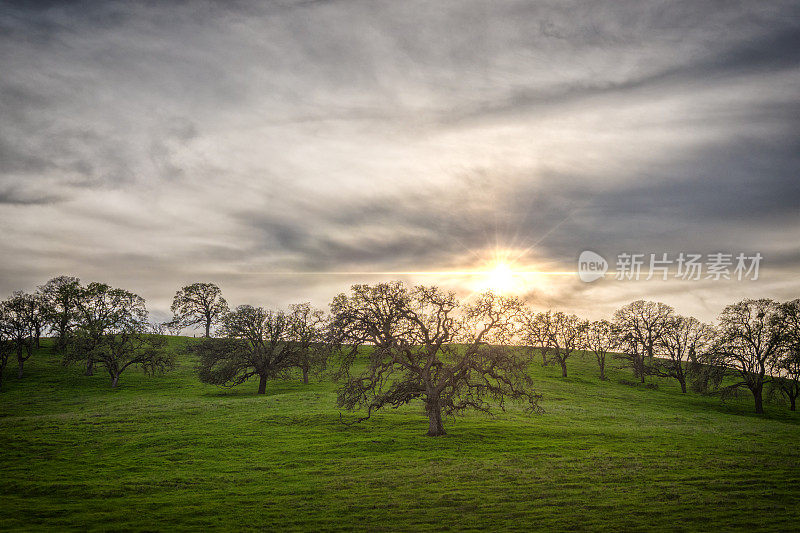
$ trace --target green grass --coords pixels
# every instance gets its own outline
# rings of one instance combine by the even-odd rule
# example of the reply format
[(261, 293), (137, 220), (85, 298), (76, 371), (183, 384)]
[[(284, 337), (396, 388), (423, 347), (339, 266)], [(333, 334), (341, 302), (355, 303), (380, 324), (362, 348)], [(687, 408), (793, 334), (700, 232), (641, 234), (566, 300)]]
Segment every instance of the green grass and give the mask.
[(752, 401), (745, 397), (724, 404), (717, 398), (681, 394), (675, 382), (657, 380), (657, 391), (618, 383), (631, 375), (612, 369), (609, 382), (599, 382), (591, 357), (569, 359), (571, 378), (561, 379), (558, 367), (531, 367), (546, 413), (532, 416), (514, 410), (492, 417), (472, 415), (446, 422), (447, 437), (426, 438), (427, 422), (419, 405), (381, 413), (357, 427), (340, 424), (333, 383), (269, 382), (267, 396), (257, 397), (255, 381), (230, 390), (199, 383), (193, 373), (193, 362), (184, 358), (176, 371), (153, 379), (131, 369), (122, 375), (119, 390), (110, 390), (107, 376), (83, 377), (77, 367), (64, 368), (46, 346), (28, 363), (24, 379), (16, 380), (16, 368), (9, 364), (0, 396), (0, 530), (82, 529), (105, 530), (235, 529), (372, 530), (480, 529), (553, 530), (706, 530), (796, 530), (800, 525), (800, 417), (781, 406), (768, 405), (765, 418), (751, 414)]

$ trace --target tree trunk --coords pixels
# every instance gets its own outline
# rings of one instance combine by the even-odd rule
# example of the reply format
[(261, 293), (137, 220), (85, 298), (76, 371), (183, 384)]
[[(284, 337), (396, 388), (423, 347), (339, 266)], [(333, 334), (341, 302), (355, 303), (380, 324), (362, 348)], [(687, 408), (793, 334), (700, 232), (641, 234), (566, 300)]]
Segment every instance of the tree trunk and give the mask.
[(601, 363), (600, 366), (600, 379), (601, 381), (605, 381), (606, 379), (604, 370), (604, 363)]
[(111, 386), (112, 388), (116, 388), (118, 384), (119, 374), (115, 374), (117, 375), (113, 375)]
[(309, 371), (308, 368), (304, 368), (302, 369), (303, 377), (303, 382), (304, 384), (308, 384), (309, 383), (308, 376)]
[(792, 411), (796, 411), (796, 397), (798, 396), (790, 396), (790, 410)]
[(758, 388), (752, 391), (754, 396), (755, 408), (755, 412), (758, 414), (762, 414), (764, 413), (762, 397), (762, 389), (760, 385)]
[(681, 387), (682, 393), (686, 393), (687, 392), (687, 388), (685, 379), (681, 379), (679, 380)]
[(23, 376), (23, 370), (24, 362), (20, 357), (18, 360), (18, 377), (20, 380)]
[(265, 394), (266, 388), (267, 379), (265, 375), (261, 375), (259, 383), (258, 394)]
[(430, 436), (441, 436), (446, 434), (443, 426), (441, 414), (441, 407), (437, 400), (435, 401), (430, 401), (426, 402), (426, 409), (429, 419), (429, 429), (427, 435)]
[(210, 329), (211, 323), (210, 319), (206, 321), (205, 328), (205, 337), (208, 338), (210, 337)]
[(567, 370), (566, 361), (562, 359), (563, 360), (559, 360), (560, 365), (562, 370), (562, 377), (565, 378), (567, 377)]
[(84, 375), (87, 376), (93, 376), (94, 372), (94, 362), (92, 358), (87, 359), (87, 364), (86, 369)]

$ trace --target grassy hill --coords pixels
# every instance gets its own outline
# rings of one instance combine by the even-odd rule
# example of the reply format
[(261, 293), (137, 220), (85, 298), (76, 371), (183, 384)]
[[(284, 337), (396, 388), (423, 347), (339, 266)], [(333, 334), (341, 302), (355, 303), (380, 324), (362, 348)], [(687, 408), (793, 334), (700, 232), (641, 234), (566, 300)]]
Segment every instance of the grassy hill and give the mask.
[(791, 531), (800, 527), (800, 416), (780, 406), (767, 406), (766, 418), (753, 415), (750, 397), (723, 403), (719, 399), (681, 393), (675, 381), (655, 380), (657, 390), (618, 383), (632, 377), (625, 371), (609, 371), (610, 381), (599, 382), (592, 357), (570, 359), (571, 377), (563, 380), (557, 367), (532, 366), (545, 413), (535, 416), (512, 410), (492, 418), (478, 414), (446, 421), (447, 437), (426, 438), (427, 422), (420, 405), (379, 413), (363, 424), (351, 427), (340, 424), (333, 383), (270, 382), (266, 396), (257, 396), (255, 381), (230, 390), (198, 383), (191, 360), (181, 359), (178, 370), (154, 379), (132, 370), (123, 374), (118, 391), (110, 389), (107, 375), (83, 377), (78, 368), (64, 368), (46, 345), (27, 365), (24, 380), (17, 380), (14, 361), (7, 367), (0, 403), (0, 529), (46, 529), (160, 530), (181, 528), (359, 530), (489, 529), (548, 530), (580, 529), (745, 530), (760, 528)]

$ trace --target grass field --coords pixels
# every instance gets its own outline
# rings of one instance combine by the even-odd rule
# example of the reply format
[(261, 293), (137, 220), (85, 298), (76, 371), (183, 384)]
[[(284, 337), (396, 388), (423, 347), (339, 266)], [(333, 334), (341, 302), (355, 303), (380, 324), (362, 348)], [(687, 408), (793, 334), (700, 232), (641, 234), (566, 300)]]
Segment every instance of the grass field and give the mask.
[(191, 360), (181, 358), (178, 370), (154, 379), (132, 370), (122, 375), (119, 390), (110, 390), (107, 375), (84, 377), (77, 367), (63, 368), (46, 346), (27, 365), (24, 380), (16, 380), (16, 367), (9, 363), (0, 397), (0, 529), (170, 530), (175, 529), (419, 530), (433, 529), (600, 530), (750, 530), (761, 528), (786, 531), (800, 528), (800, 417), (781, 406), (768, 405), (766, 417), (755, 416), (749, 397), (723, 403), (720, 399), (680, 393), (676, 383), (657, 379), (657, 391), (618, 383), (630, 375), (625, 371), (610, 371), (610, 381), (600, 383), (591, 357), (570, 359), (571, 378), (561, 379), (559, 368), (532, 366), (545, 413), (531, 416), (512, 410), (492, 418), (477, 414), (446, 421), (447, 437), (426, 438), (427, 422), (420, 405), (379, 414), (357, 427), (340, 424), (333, 383), (270, 382), (266, 396), (256, 396), (256, 382), (228, 390), (198, 383)]

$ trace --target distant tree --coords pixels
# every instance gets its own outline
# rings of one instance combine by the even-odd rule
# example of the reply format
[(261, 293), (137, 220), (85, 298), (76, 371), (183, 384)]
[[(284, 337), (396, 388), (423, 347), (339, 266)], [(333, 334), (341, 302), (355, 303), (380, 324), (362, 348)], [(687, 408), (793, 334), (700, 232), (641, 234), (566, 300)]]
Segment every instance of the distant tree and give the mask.
[(552, 316), (552, 325), (550, 329), (549, 345), (552, 352), (552, 359), (559, 363), (562, 370), (562, 377), (567, 377), (567, 359), (584, 344), (584, 336), (589, 323), (573, 314), (569, 315), (562, 312), (555, 312)]
[(85, 375), (93, 375), (95, 361), (108, 346), (108, 336), (130, 330), (140, 330), (142, 325), (147, 323), (147, 312), (144, 299), (137, 295), (123, 289), (115, 288), (103, 283), (93, 282), (85, 287), (80, 287), (76, 297), (75, 322), (73, 334), (69, 338), (65, 355), (65, 362), (70, 363), (81, 361), (85, 362)]
[(74, 277), (66, 276), (59, 276), (50, 280), (45, 284), (39, 287), (39, 291), (42, 296), (44, 308), (46, 312), (46, 318), (51, 330), (57, 335), (56, 348), (61, 354), (65, 351), (71, 329), (76, 319), (78, 298), (81, 294), (80, 280)]
[(706, 352), (711, 336), (711, 328), (692, 317), (675, 315), (670, 317), (668, 326), (660, 337), (657, 345), (658, 353), (662, 356), (647, 369), (649, 373), (657, 376), (673, 378), (679, 382), (683, 393), (687, 393), (687, 375), (691, 362), (697, 360), (697, 354)]
[(777, 365), (778, 375), (776, 379), (779, 390), (786, 396), (790, 404), (790, 410), (795, 411), (798, 396), (800, 396), (800, 298), (780, 305), (778, 316), (778, 326), (784, 341)]
[(35, 345), (35, 331), (33, 319), (38, 303), (33, 295), (20, 291), (16, 291), (1, 304), (6, 332), (16, 356), (18, 364), (18, 378), (23, 378), (24, 363), (32, 356)]
[(2, 382), (5, 369), (10, 358), (14, 351), (13, 343), (11, 339), (12, 331), (6, 319), (6, 313), (5, 306), (0, 302), (0, 391), (2, 391)]
[(312, 308), (308, 302), (292, 305), (288, 314), (289, 324), (288, 336), (293, 354), (293, 364), (301, 370), (304, 384), (308, 384), (308, 376), (312, 370), (324, 368), (331, 349), (331, 345), (328, 338), (328, 323), (323, 310)]
[(780, 324), (778, 304), (769, 298), (756, 300), (746, 299), (726, 307), (719, 318), (719, 325), (713, 348), (724, 363), (738, 375), (741, 381), (728, 387), (728, 391), (745, 385), (754, 396), (755, 412), (759, 414), (763, 413), (763, 394), (764, 384), (770, 381), (770, 374), (776, 366), (784, 339)]
[(627, 361), (627, 365), (633, 369), (635, 375), (644, 383), (647, 365), (652, 362), (658, 343), (670, 324), (670, 320), (674, 313), (674, 309), (668, 305), (658, 302), (638, 300), (624, 306), (615, 312), (613, 324), (617, 337), (617, 344), (623, 351), (620, 357)]
[[(488, 294), (481, 295), (472, 305), (461, 306), (453, 294), (434, 287), (417, 286), (409, 290), (400, 281), (373, 285), (354, 285), (349, 295), (341, 294), (332, 301), (333, 332), (345, 348), (342, 352), (342, 365), (339, 375), (343, 382), (338, 394), (338, 405), (349, 410), (365, 407), (368, 413), (357, 421), (367, 420), (373, 412), (386, 406), (397, 407), (418, 399), (423, 402), (429, 422), (428, 436), (444, 435), (443, 415), (454, 415), (468, 409), (489, 412), (493, 403), (503, 410), (506, 399), (525, 401), (531, 409), (536, 409), (539, 396), (531, 390), (532, 381), (526, 371), (526, 360), (517, 350), (506, 346), (514, 334), (514, 324), (523, 309), (520, 300)], [(354, 373), (356, 356), (364, 346), (368, 346), (366, 367)]]
[(592, 321), (586, 329), (585, 340), (585, 344), (586, 348), (594, 353), (599, 367), (600, 375), (600, 380), (606, 380), (605, 372), (606, 356), (615, 347), (615, 339), (612, 324), (607, 320)]
[(217, 285), (212, 283), (195, 283), (184, 287), (177, 292), (172, 303), (171, 310), (174, 316), (169, 326), (175, 329), (199, 325), (205, 329), (205, 337), (210, 337), (211, 326), (219, 323), (229, 310), (227, 302), (221, 295), (221, 291)]
[[(94, 364), (101, 366), (107, 371), (111, 380), (111, 387), (116, 388), (122, 373), (127, 369), (133, 366), (139, 366), (146, 374), (151, 375), (165, 372), (174, 368), (174, 355), (167, 349), (165, 339), (154, 330), (146, 323), (135, 320), (121, 324), (102, 337), (102, 341), (97, 344), (92, 344), (91, 355)], [(76, 340), (77, 345), (80, 346), (80, 341)]]
[(548, 362), (547, 357), (552, 348), (551, 343), (551, 337), (553, 329), (552, 311), (540, 312), (535, 312), (529, 309), (524, 309), (520, 319), (521, 324), (520, 335), (523, 345), (527, 346), (532, 349), (538, 347), (542, 360), (542, 366), (546, 366)]
[(289, 340), (290, 322), (285, 313), (271, 311), (248, 305), (241, 305), (223, 317), (220, 332), (221, 338), (206, 338), (191, 347), (191, 351), (200, 357), (198, 372), (201, 382), (230, 387), (238, 385), (255, 376), (259, 378), (258, 394), (265, 394), (267, 380), (281, 375), (295, 363), (294, 354)]

